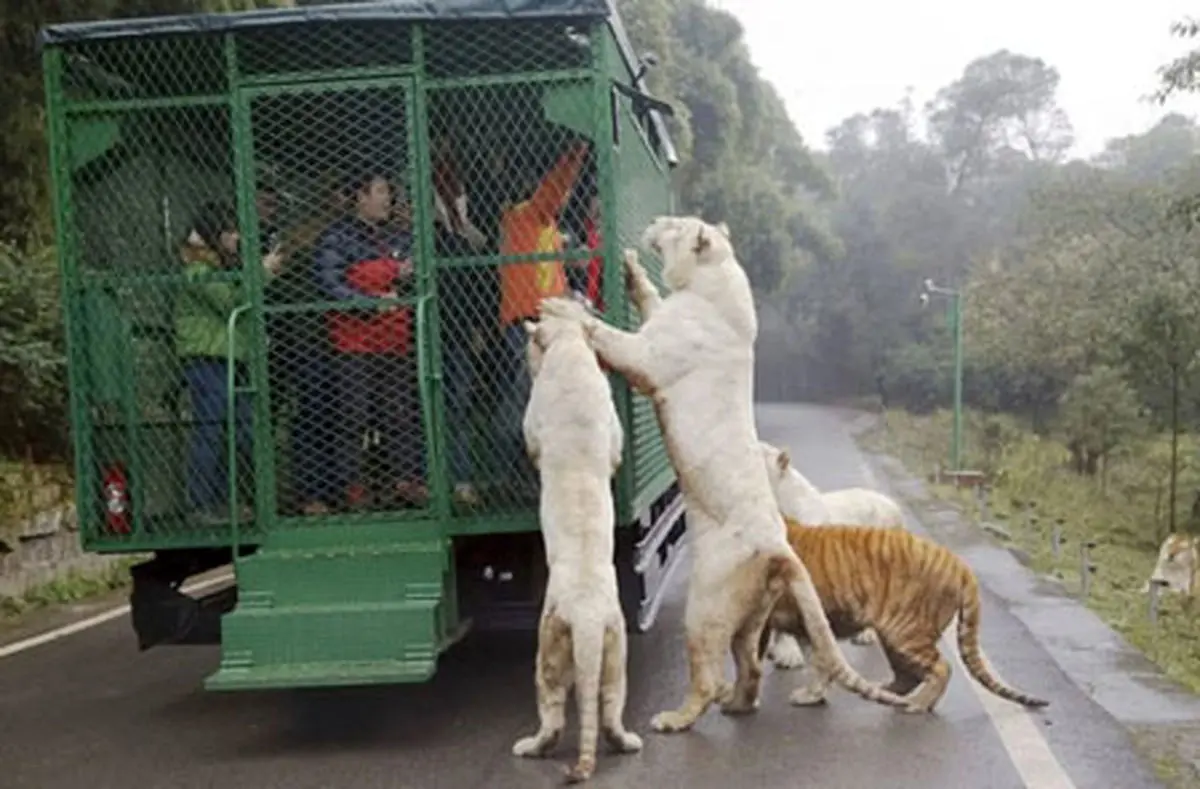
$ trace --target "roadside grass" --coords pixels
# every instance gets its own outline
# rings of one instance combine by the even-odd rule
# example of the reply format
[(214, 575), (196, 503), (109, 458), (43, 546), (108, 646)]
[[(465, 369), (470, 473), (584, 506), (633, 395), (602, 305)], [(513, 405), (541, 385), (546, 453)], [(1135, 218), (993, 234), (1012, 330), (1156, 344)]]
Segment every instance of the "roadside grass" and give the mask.
[(1198, 748), (1195, 744), (1200, 742), (1200, 733), (1195, 726), (1158, 725), (1154, 726), (1136, 726), (1131, 729), (1131, 735), (1136, 749), (1144, 755), (1159, 780), (1169, 789), (1197, 789), (1200, 785), (1200, 774), (1196, 765)]
[[(1059, 579), (1074, 594), (1081, 590), (1081, 544), (1090, 540), (1097, 544), (1090, 552), (1094, 572), (1085, 604), (1172, 677), (1195, 692), (1200, 692), (1200, 605), (1179, 595), (1162, 595), (1157, 625), (1150, 622), (1148, 596), (1140, 590), (1152, 571), (1167, 522), (1164, 468), (1169, 468), (1169, 443), (1159, 436), (1130, 447), (1112, 461), (1101, 479), (1082, 476), (1071, 470), (1066, 446), (1051, 438), (1037, 436), (1009, 418), (968, 414), (964, 421), (964, 466), (988, 472), (993, 487), (988, 498), (986, 521), (1000, 525), (1036, 572)], [(891, 409), (881, 423), (863, 436), (864, 445), (896, 456), (910, 470), (928, 477), (938, 464), (947, 464), (951, 421), (949, 411), (922, 417)], [(944, 484), (930, 484), (930, 492), (979, 521), (981, 513), (976, 494)], [(1188, 529), (1188, 506), (1199, 481), (1196, 468), (1188, 466), (1180, 473), (1176, 528)], [(1196, 440), (1185, 436), (1180, 445), (1180, 460), (1196, 457)], [(1052, 549), (1052, 534), (1057, 521), (1063, 541), (1057, 558)]]
[(129, 568), (145, 557), (139, 556), (123, 558), (102, 569), (87, 571), (70, 571), (62, 577), (33, 587), (20, 596), (0, 596), (0, 625), (12, 623), (36, 611), (54, 606), (76, 603), (129, 587), (130, 583)]

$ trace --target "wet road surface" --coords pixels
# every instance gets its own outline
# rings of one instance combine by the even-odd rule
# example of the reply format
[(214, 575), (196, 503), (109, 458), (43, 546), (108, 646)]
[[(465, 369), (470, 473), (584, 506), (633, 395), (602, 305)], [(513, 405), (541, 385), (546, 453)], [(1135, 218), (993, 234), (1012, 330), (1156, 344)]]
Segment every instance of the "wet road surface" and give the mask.
[[(218, 694), (203, 691), (201, 683), (219, 662), (216, 648), (166, 648), (138, 654), (127, 617), (0, 659), (0, 787), (7, 789), (191, 789), (328, 789), (382, 787), (401, 789), (532, 789), (560, 785), (560, 765), (575, 754), (574, 713), (569, 712), (569, 730), (554, 759), (530, 762), (510, 756), (512, 742), (537, 728), (532, 681), (533, 635), (469, 639), (444, 656), (435, 680), (424, 686)], [(650, 715), (677, 704), (686, 686), (680, 623), (685, 573), (681, 571), (652, 632), (630, 638), (628, 725), (647, 740), (644, 753), (628, 756), (603, 755), (592, 787), (724, 789), (746, 785), (760, 789), (888, 787), (934, 789), (1137, 789), (1160, 786), (1134, 753), (1125, 729), (1110, 710), (1124, 696), (1151, 693), (1137, 678), (1120, 680), (1109, 669), (1109, 710), (1083, 692), (1049, 648), (1036, 639), (1036, 606), (1027, 601), (1020, 617), (990, 591), (985, 597), (982, 642), (992, 666), (1011, 684), (1053, 701), (1048, 710), (1031, 714), (1001, 700), (983, 702), (958, 663), (947, 695), (934, 716), (907, 716), (835, 690), (824, 708), (790, 708), (786, 694), (802, 679), (799, 672), (768, 672), (759, 714), (734, 720), (711, 710), (689, 734), (657, 735), (648, 729)], [(795, 406), (763, 406), (758, 415), (762, 437), (788, 446), (797, 465), (821, 488), (866, 484), (886, 488), (854, 445), (845, 419), (832, 410)], [(991, 561), (988, 546), (962, 543), (973, 565), (980, 556), (997, 582), (1020, 585), (1022, 569)], [(848, 656), (867, 677), (883, 678), (888, 671), (876, 648), (845, 645)], [(1173, 711), (1183, 720), (1196, 715), (1190, 698), (1172, 697)], [(1129, 700), (1131, 710), (1156, 706), (1144, 698)], [(1060, 610), (1059, 615), (1079, 622), (1078, 611)], [(1043, 616), (1041, 627), (1053, 631), (1055, 622)], [(1086, 638), (1107, 638), (1102, 626)]]

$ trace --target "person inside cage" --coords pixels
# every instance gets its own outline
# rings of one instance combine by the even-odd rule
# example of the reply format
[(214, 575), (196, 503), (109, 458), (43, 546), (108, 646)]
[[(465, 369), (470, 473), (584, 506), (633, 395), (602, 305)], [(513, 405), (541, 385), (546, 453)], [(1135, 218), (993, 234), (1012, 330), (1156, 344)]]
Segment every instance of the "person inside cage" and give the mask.
[[(367, 492), (367, 480), (363, 474), (363, 445), (370, 427), (383, 445), (387, 477), (401, 502), (422, 505), (426, 500), (423, 435), (415, 361), (411, 340), (411, 308), (394, 303), (402, 291), (412, 287), (412, 234), (393, 223), (393, 190), (383, 171), (369, 168), (350, 182), (347, 191), (353, 211), (333, 224), (317, 240), (313, 273), (326, 298), (338, 301), (371, 301), (376, 303), (339, 309), (327, 314), (327, 327), (332, 347), (332, 367), (341, 427), (334, 473), (346, 490), (346, 502), (352, 509), (363, 505)], [(321, 458), (298, 458), (296, 462), (321, 463)]]
[[(527, 335), (522, 325), (523, 319), (537, 320), (539, 304), (543, 298), (563, 295), (568, 291), (565, 270), (562, 260), (553, 259), (501, 264), (500, 269), (500, 291), (499, 322), (506, 359), (506, 379), (501, 391), (501, 403), (497, 413), (496, 435), (506, 437), (509, 468), (527, 467), (523, 446), (522, 419), (530, 388), (530, 380), (525, 361)], [(563, 252), (564, 238), (559, 226), (559, 216), (570, 198), (577, 178), (589, 154), (587, 140), (576, 140), (570, 144), (550, 170), (541, 177), (531, 175), (500, 216), (500, 253), (505, 256), (531, 255)]]
[(446, 131), (435, 133), (431, 157), (434, 192), (434, 216), (435, 242), (438, 246), (437, 253), (439, 257), (458, 256), (481, 252), (489, 239), (471, 220), (468, 208), (468, 199), (452, 138)]
[(281, 239), (281, 233), (278, 221), (280, 202), (280, 193), (276, 186), (268, 181), (257, 190), (255, 197), (255, 206), (258, 219), (258, 224), (261, 252), (265, 255), (279, 247)]
[(472, 222), (470, 201), (452, 139), (446, 130), (437, 130), (434, 135), (432, 161), (435, 255), (439, 261), (438, 272), (439, 314), (441, 330), (442, 370), (448, 424), (459, 426), (448, 436), (450, 469), (454, 485), (454, 498), (462, 504), (475, 504), (479, 500), (473, 480), (474, 471), (469, 449), (471, 420), (478, 360), (491, 314), (485, 311), (496, 290), (496, 274), (492, 266), (473, 264), (453, 264), (447, 259), (471, 255), (483, 255), (494, 250), (494, 231), (491, 238)]
[[(319, 312), (306, 311), (281, 311), (269, 316), (272, 405), (291, 397), (293, 410), (289, 424), (292, 507), (305, 515), (323, 515), (339, 504), (345, 491), (319, 460), (336, 455), (337, 408), (333, 398), (335, 382), (331, 369), (331, 346)], [(267, 301), (280, 305), (307, 305), (326, 300), (312, 275), (314, 250), (318, 237), (348, 211), (342, 182), (331, 171), (322, 176), (319, 194), (323, 197), (305, 218), (283, 231), (275, 231), (272, 248), (278, 247), (284, 259), (281, 273), (267, 288)], [(266, 242), (266, 229), (260, 201), (260, 234)], [(268, 213), (266, 221), (274, 224), (274, 213)]]
[[(233, 358), (235, 380), (247, 381), (246, 362), (251, 349), (250, 324), (246, 321), (237, 322), (231, 349), (228, 321), (234, 309), (247, 300), (240, 282), (215, 276), (242, 268), (239, 253), (240, 235), (234, 206), (214, 201), (201, 207), (180, 252), (188, 284), (178, 293), (174, 306), (175, 346), (190, 400), (194, 423), (187, 450), (187, 500), (199, 521), (226, 520), (229, 507), (225, 444), (222, 440), (228, 415), (229, 395), (229, 359)], [(242, 393), (234, 398), (239, 475), (244, 480), (252, 464), (251, 449), (253, 435), (252, 402)], [(278, 253), (261, 257), (268, 276), (273, 276), (280, 268)], [(242, 516), (248, 518), (250, 502), (245, 500)]]

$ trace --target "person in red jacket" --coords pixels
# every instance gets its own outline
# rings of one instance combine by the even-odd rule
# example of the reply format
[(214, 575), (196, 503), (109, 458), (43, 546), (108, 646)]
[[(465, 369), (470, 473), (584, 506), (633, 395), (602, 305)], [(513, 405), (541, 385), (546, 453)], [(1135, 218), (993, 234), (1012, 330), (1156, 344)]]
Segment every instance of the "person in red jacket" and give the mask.
[(332, 470), (347, 493), (347, 503), (354, 508), (365, 497), (366, 487), (361, 468), (362, 445), (368, 428), (374, 428), (385, 450), (388, 475), (400, 500), (423, 505), (426, 499), (422, 421), (412, 342), (412, 309), (393, 302), (412, 282), (411, 234), (392, 224), (393, 196), (387, 177), (373, 170), (352, 181), (349, 191), (353, 212), (335, 223), (318, 240), (314, 257), (315, 276), (326, 297), (338, 301), (373, 299), (378, 304), (335, 310), (327, 315), (340, 424), (337, 458)]

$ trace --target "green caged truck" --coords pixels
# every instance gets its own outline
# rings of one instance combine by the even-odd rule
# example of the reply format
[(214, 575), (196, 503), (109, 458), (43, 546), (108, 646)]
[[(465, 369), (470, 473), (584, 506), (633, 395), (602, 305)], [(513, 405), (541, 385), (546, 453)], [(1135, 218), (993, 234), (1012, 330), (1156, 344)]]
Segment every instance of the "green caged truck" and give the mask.
[[(132, 568), (131, 617), (140, 647), (220, 643), (221, 665), (204, 683), (213, 690), (424, 682), (434, 674), (439, 656), (471, 631), (535, 628), (546, 574), (537, 516), (538, 480), (523, 452), (520, 424), (528, 385), (519, 323), (545, 294), (575, 291), (622, 327), (639, 320), (624, 291), (621, 255), (655, 215), (674, 212), (671, 172), (678, 161), (666, 126), (671, 107), (648, 94), (643, 78), (654, 57), (635, 55), (611, 0), (394, 0), (54, 25), (41, 31), (57, 245), (62, 277), (79, 533), (86, 551), (147, 556)], [(626, 431), (625, 457), (615, 481), (618, 572), (626, 615), (635, 632), (652, 626), (664, 586), (684, 551), (685, 513), (650, 403), (613, 375), (613, 394)], [(193, 596), (186, 581), (228, 565), (237, 583)], [(640, 249), (656, 279), (659, 261)]]

